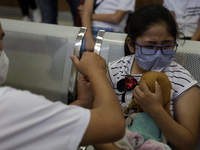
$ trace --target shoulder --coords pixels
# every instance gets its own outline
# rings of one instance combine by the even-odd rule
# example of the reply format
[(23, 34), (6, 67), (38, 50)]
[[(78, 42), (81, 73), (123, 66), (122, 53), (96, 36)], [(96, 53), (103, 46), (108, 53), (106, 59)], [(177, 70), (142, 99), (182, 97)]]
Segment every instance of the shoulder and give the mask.
[(170, 66), (165, 70), (164, 71), (164, 72), (168, 77), (172, 85), (174, 91), (174, 95), (173, 99), (176, 99), (182, 94), (186, 91), (193, 86), (198, 84), (198, 83), (191, 74), (191, 73), (179, 64), (174, 61), (170, 64)]
[[(60, 102), (52, 102), (44, 97), (39, 95), (33, 94), (28, 91), (19, 90), (9, 87), (0, 87), (0, 101), (1, 105), (0, 114), (0, 118), (5, 121), (0, 123), (0, 129), (6, 129), (10, 135), (11, 134), (13, 138), (18, 138), (17, 142), (12, 140), (8, 140), (0, 146), (1, 148), (5, 146), (8, 149), (13, 149), (12, 146), (18, 144), (19, 149), (28, 149), (33, 146), (37, 149), (55, 149), (63, 149), (67, 147), (67, 149), (76, 149), (78, 146), (86, 130), (90, 120), (90, 111), (86, 109), (82, 108), (78, 106), (68, 106)], [(62, 140), (56, 140), (59, 135)], [(31, 137), (27, 138), (28, 133), (32, 135)], [(44, 146), (44, 142), (50, 143)], [(52, 144), (52, 140), (53, 141), (57, 142)], [(33, 140), (35, 142), (29, 142)], [(41, 132), (34, 132), (39, 131)]]
[(122, 73), (122, 71), (125, 71), (127, 74), (131, 72), (130, 71), (133, 61), (134, 56), (132, 55), (127, 56), (123, 57), (118, 60), (111, 62), (108, 63), (108, 68), (110, 73), (116, 73), (114, 72), (118, 73), (117, 72), (121, 73), (120, 72)]
[(167, 74), (169, 78), (174, 79), (174, 80), (179, 78), (185, 80), (183, 79), (188, 79), (188, 83), (190, 81), (196, 80), (194, 78), (189, 71), (179, 64), (174, 61), (172, 61), (172, 62), (168, 68), (164, 70), (165, 74)]
[(29, 111), (34, 110), (45, 110), (52, 111), (51, 109), (57, 110), (56, 109), (61, 110), (62, 109), (68, 111), (68, 110), (72, 111), (73, 110), (78, 112), (80, 109), (80, 112), (86, 109), (76, 106), (69, 105), (71, 106), (69, 106), (59, 101), (56, 101), (54, 102), (48, 99), (42, 95), (35, 94), (30, 92), (31, 91), (17, 89), (10, 87), (0, 87), (0, 102), (6, 106), (8, 106), (9, 109), (12, 109), (16, 111), (21, 109)]
[(113, 86), (121, 79), (125, 77), (126, 75), (131, 73), (131, 67), (133, 62), (134, 56), (135, 55), (128, 55), (130, 56), (122, 57), (121, 59), (111, 62), (108, 63), (108, 72), (111, 83), (112, 81)]
[[(15, 111), (19, 110), (18, 114), (19, 113), (24, 113), (23, 111), (27, 110), (27, 113), (32, 111), (40, 111), (46, 113), (50, 112), (53, 113), (57, 111), (63, 110), (67, 116), (69, 114), (72, 112), (84, 112), (91, 114), (89, 113), (91, 112), (87, 109), (74, 105), (70, 105), (70, 106), (59, 101), (54, 101), (54, 102), (41, 95), (38, 95), (26, 90), (21, 90), (10, 87), (0, 87), (0, 100), (1, 104), (6, 106), (8, 107), (4, 109)], [(68, 112), (69, 110), (69, 113), (68, 114), (65, 112)], [(72, 115), (74, 113), (70, 114)]]
[(17, 89), (11, 87), (5, 86), (7, 87), (2, 87), (1, 86), (0, 91), (1, 98), (0, 99), (1, 101), (5, 100), (8, 101), (13, 101), (13, 103), (17, 103), (19, 102), (23, 104), (27, 104), (31, 102), (32, 104), (32, 105), (37, 103), (41, 104), (46, 103), (52, 103), (51, 101), (47, 100), (44, 96), (35, 94), (27, 90), (23, 90)]
[(110, 62), (109, 61), (109, 65), (113, 65), (120, 64), (121, 65), (122, 64), (126, 64), (133, 63), (131, 62), (134, 56), (135, 55), (127, 55), (129, 56), (125, 56), (117, 60)]

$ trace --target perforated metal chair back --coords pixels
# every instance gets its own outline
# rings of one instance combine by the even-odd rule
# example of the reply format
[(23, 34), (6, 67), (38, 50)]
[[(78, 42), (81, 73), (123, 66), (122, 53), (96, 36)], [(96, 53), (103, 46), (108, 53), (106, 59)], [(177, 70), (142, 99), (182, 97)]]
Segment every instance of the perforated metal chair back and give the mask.
[(80, 56), (80, 49), (82, 42), (84, 36), (87, 28), (81, 28), (77, 27), (56, 25), (21, 21), (5, 19), (0, 19), (1, 24), (4, 31), (6, 35), (3, 41), (5, 53), (6, 53), (10, 61), (9, 70), (7, 80), (4, 85), (8, 85), (20, 89), (25, 90), (29, 90), (34, 93), (43, 95), (49, 99), (53, 101), (62, 101), (65, 103), (69, 103), (69, 101), (73, 101), (74, 96), (74, 92), (77, 73), (70, 58), (70, 55), (73, 54)]
[(200, 43), (199, 41), (183, 40), (179, 40), (177, 41), (179, 45), (176, 53), (176, 57), (175, 61), (182, 65), (185, 68), (193, 75), (196, 80), (200, 83)]

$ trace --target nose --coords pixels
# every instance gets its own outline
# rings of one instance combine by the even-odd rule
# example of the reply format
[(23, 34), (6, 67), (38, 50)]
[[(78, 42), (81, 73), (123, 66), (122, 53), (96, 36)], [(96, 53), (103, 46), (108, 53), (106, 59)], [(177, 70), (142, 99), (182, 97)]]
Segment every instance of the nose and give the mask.
[(162, 52), (162, 46), (157, 46), (157, 50), (161, 50)]

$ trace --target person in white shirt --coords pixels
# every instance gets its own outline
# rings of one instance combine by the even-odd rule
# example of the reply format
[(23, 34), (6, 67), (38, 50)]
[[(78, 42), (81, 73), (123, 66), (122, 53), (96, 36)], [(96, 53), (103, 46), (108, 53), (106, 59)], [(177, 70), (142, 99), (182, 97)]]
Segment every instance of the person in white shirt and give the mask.
[(164, 0), (164, 1), (163, 5), (170, 10), (173, 15), (175, 18), (179, 28), (179, 30), (182, 34), (183, 32), (183, 37), (181, 33), (180, 35), (180, 39), (181, 38), (189, 40), (193, 40), (200, 41), (200, 1), (198, 0)]
[[(41, 95), (37, 95), (25, 90), (21, 90), (6, 86), (0, 86), (0, 128), (1, 132), (0, 137), (0, 149), (3, 150), (76, 150), (79, 146), (99, 143), (112, 142), (117, 140), (124, 136), (125, 130), (125, 123), (122, 111), (116, 96), (106, 76), (106, 63), (104, 59), (95, 53), (85, 52), (80, 61), (76, 56), (72, 55), (71, 58), (75, 65), (82, 75), (80, 77), (78, 83), (78, 99), (69, 105), (66, 105), (61, 102), (52, 102)], [(9, 61), (4, 51), (2, 42), (4, 34), (0, 24), (0, 84), (2, 84), (6, 79), (9, 63)]]
[(82, 52), (86, 51), (84, 50), (92, 51), (94, 50), (94, 46), (97, 34), (99, 30), (104, 30), (108, 32), (119, 32), (123, 33), (126, 25), (126, 22), (128, 18), (128, 14), (134, 11), (135, 5), (135, 0), (85, 0), (83, 7), (83, 9), (79, 12), (82, 13), (82, 26), (87, 27), (87, 30), (85, 40), (82, 47)]

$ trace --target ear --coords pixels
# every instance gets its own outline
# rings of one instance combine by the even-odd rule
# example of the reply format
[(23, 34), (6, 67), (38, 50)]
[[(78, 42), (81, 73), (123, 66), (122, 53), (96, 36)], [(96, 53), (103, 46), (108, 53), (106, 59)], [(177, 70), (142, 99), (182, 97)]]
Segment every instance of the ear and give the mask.
[(131, 53), (135, 53), (135, 47), (130, 37), (127, 37), (126, 41), (129, 49)]

